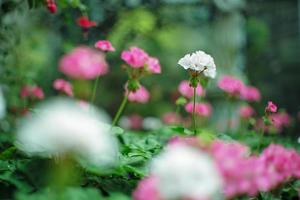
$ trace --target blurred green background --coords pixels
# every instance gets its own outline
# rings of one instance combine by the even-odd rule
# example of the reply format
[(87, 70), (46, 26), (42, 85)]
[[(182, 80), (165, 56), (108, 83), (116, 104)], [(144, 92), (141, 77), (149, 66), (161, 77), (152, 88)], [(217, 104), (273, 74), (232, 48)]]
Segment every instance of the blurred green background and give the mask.
[[(110, 73), (100, 78), (100, 85), (97, 92), (97, 105), (107, 110), (110, 115), (114, 115), (121, 101), (123, 94), (123, 86), (126, 80), (126, 74), (120, 68), (122, 62), (120, 58), (120, 52), (133, 44), (144, 49), (151, 55), (159, 58), (162, 66), (162, 74), (146, 78), (142, 82), (151, 92), (151, 102), (146, 105), (130, 104), (126, 110), (126, 114), (139, 112), (142, 116), (160, 116), (166, 112), (175, 111), (174, 101), (177, 95), (177, 87), (180, 81), (188, 78), (188, 74), (177, 65), (177, 61), (185, 54), (201, 49), (214, 56), (217, 67), (218, 77), (223, 74), (231, 74), (239, 77), (247, 83), (258, 87), (262, 93), (262, 103), (254, 106), (262, 113), (267, 100), (272, 100), (285, 109), (294, 117), (294, 129), (292, 133), (297, 135), (300, 105), (300, 8), (300, 1), (294, 0), (156, 0), (57, 0), (58, 12), (54, 15), (49, 13), (45, 6), (45, 2), (40, 0), (0, 0), (0, 79), (8, 98), (9, 107), (15, 107), (21, 104), (18, 95), (21, 86), (25, 84), (38, 84), (44, 89), (47, 97), (57, 95), (51, 86), (54, 79), (64, 76), (57, 70), (59, 60), (62, 55), (78, 45), (87, 45), (92, 46), (98, 39), (109, 39), (118, 51), (108, 54), (107, 58), (110, 65)], [(227, 117), (223, 111), (229, 108), (219, 97), (221, 92), (216, 88), (216, 79), (209, 84), (208, 100), (213, 103), (214, 113), (212, 120), (212, 125)], [(82, 30), (76, 24), (76, 19), (84, 14), (88, 15), (90, 19), (97, 22), (98, 26), (90, 29), (88, 39), (83, 39)], [(87, 98), (91, 93), (93, 82), (81, 84), (82, 89), (79, 95)]]

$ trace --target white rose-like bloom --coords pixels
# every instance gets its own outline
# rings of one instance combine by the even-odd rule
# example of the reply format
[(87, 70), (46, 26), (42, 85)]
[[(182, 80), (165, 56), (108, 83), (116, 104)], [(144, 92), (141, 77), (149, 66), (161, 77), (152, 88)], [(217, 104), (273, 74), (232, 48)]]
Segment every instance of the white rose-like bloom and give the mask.
[(117, 143), (115, 139), (110, 132), (110, 125), (102, 122), (100, 115), (96, 112), (96, 108), (93, 108), (93, 113), (88, 109), (82, 108), (76, 101), (60, 98), (42, 104), (35, 109), (36, 113), (28, 115), (21, 123), (19, 127), (18, 127), (16, 144), (19, 149), (30, 155), (50, 156), (65, 155), (71, 155), (77, 158), (81, 161), (83, 160), (95, 166), (100, 166), (111, 165), (116, 161), (118, 152)]
[(5, 114), (6, 114), (6, 104), (3, 93), (1, 87), (0, 88), (0, 119), (4, 118)]
[(176, 199), (183, 199), (187, 198), (196, 199), (215, 199), (220, 197), (220, 192), (222, 189), (222, 180), (212, 160), (204, 153), (191, 147), (183, 145), (173, 145), (167, 147), (162, 154), (153, 160), (151, 167), (151, 174), (155, 176), (158, 180), (159, 193), (162, 198), (167, 200)]
[(188, 69), (199, 72), (203, 72), (203, 73), (206, 77), (215, 78), (216, 74), (216, 66), (214, 62), (214, 59), (208, 54), (202, 51), (197, 51), (191, 54), (187, 54), (177, 62), (179, 63), (177, 64), (181, 65), (184, 69), (188, 70)]

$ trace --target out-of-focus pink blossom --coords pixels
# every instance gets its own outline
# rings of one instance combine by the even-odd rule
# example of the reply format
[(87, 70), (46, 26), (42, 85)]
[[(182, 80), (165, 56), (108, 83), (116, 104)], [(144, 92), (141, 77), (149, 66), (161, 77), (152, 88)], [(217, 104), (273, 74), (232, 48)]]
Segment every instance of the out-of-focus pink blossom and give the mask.
[(181, 117), (177, 114), (174, 112), (167, 112), (169, 113), (165, 113), (162, 117), (162, 119), (163, 123), (168, 124), (177, 124), (181, 122)]
[(243, 82), (235, 77), (233, 76), (227, 75), (225, 75), (221, 77), (218, 82), (218, 86), (220, 89), (233, 96), (237, 96), (239, 97), (244, 86)]
[(239, 109), (239, 111), (240, 117), (241, 117), (246, 119), (252, 117), (255, 113), (254, 109), (250, 106), (248, 105), (243, 105), (245, 106), (241, 106)]
[(251, 86), (244, 86), (241, 91), (241, 99), (243, 99), (249, 101), (256, 101), (256, 102), (260, 101), (261, 97), (260, 91), (255, 87)]
[(108, 40), (100, 40), (95, 43), (95, 48), (96, 48), (102, 51), (115, 51), (115, 49), (112, 45)]
[(44, 93), (42, 89), (43, 88), (41, 88), (37, 86), (31, 86), (27, 85), (22, 87), (20, 92), (20, 96), (23, 98), (29, 97), (34, 98), (41, 100), (44, 99)]
[(96, 26), (97, 24), (96, 22), (92, 21), (89, 20), (88, 17), (84, 16), (79, 17), (76, 21), (77, 25), (84, 29), (86, 29)]
[[(140, 86), (135, 92), (126, 90), (125, 95), (127, 95), (128, 94), (128, 100), (132, 102), (145, 103), (147, 103), (148, 102), (150, 98), (150, 94), (146, 88), (142, 86)], [(127, 93), (129, 92), (129, 94)]]
[(153, 57), (149, 57), (147, 61), (147, 64), (148, 68), (147, 68), (150, 73), (156, 74), (160, 74), (161, 72), (161, 67), (158, 59)]
[(47, 5), (47, 9), (48, 9), (50, 13), (56, 13), (57, 9), (57, 4), (56, 6), (55, 0), (46, 0)]
[(281, 113), (274, 113), (269, 116), (270, 121), (271, 119), (272, 124), (279, 132), (282, 131), (283, 128), (289, 126), (290, 122), (290, 115), (289, 117), (288, 113), (284, 112), (279, 112)]
[(98, 76), (106, 74), (108, 71), (108, 65), (106, 62), (104, 54), (88, 47), (82, 46), (76, 48), (69, 53), (63, 56), (59, 64), (59, 70), (68, 76), (72, 78), (79, 79), (92, 79), (97, 77)]
[(67, 95), (72, 97), (73, 95), (73, 91), (71, 83), (62, 79), (56, 79), (53, 83), (53, 87), (57, 90), (66, 94)]
[[(192, 98), (193, 97), (194, 89), (195, 88), (191, 87), (188, 81), (184, 80), (185, 81), (181, 81), (178, 87), (178, 90), (182, 96), (184, 96), (188, 98)], [(196, 95), (200, 96), (204, 95), (204, 90), (200, 84), (198, 84), (196, 88)]]
[[(212, 108), (210, 104), (208, 103), (195, 103), (195, 113), (200, 116), (207, 117), (209, 117), (210, 116), (212, 112)], [(193, 113), (193, 102), (190, 102), (185, 105), (185, 110), (189, 113)]]
[(157, 187), (158, 185), (158, 181), (154, 176), (150, 176), (146, 178), (145, 178), (141, 181), (139, 183), (136, 189), (133, 193), (133, 199), (136, 200), (160, 200), (159, 191)]
[(147, 53), (143, 50), (137, 47), (130, 47), (129, 51), (123, 51), (121, 55), (122, 60), (123, 60), (129, 65), (134, 68), (143, 68), (147, 62), (149, 57)]
[(133, 114), (129, 116), (128, 116), (130, 128), (136, 130), (140, 130), (142, 127), (143, 122), (143, 118), (139, 115), (137, 114)]
[(268, 103), (265, 109), (265, 112), (268, 113), (273, 113), (277, 112), (277, 107), (272, 101), (268, 101)]

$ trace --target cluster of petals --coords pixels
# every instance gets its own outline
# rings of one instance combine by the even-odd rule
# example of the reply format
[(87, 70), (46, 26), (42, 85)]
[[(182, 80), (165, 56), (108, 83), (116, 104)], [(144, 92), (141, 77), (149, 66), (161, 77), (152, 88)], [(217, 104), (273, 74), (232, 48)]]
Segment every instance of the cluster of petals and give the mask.
[(126, 86), (125, 96), (126, 95), (128, 95), (128, 100), (131, 102), (143, 103), (147, 103), (148, 102), (150, 98), (150, 94), (148, 90), (143, 86), (139, 86), (139, 88), (135, 91), (128, 91)]
[(277, 105), (272, 102), (273, 101), (268, 101), (268, 103), (265, 109), (265, 112), (268, 113), (276, 113), (277, 111)]
[(237, 78), (233, 76), (228, 75), (224, 75), (219, 79), (218, 84), (217, 82), (219, 88), (225, 92), (232, 96), (240, 97), (241, 93), (241, 92), (245, 86), (244, 85), (242, 81)]
[(240, 117), (246, 119), (252, 117), (255, 113), (254, 109), (250, 106), (248, 105), (244, 105), (239, 108), (239, 113)]
[(130, 47), (130, 49), (128, 50), (124, 50), (121, 54), (121, 59), (123, 60), (129, 65), (133, 68), (140, 69), (144, 69), (146, 66), (146, 70), (150, 72), (151, 73), (157, 73), (155, 74), (161, 73), (161, 67), (158, 59), (153, 57), (150, 57), (143, 49), (136, 47)]
[[(181, 95), (188, 98), (192, 98), (194, 94), (194, 88), (191, 86), (190, 85), (188, 81), (184, 80), (185, 81), (181, 81), (178, 87), (178, 90)], [(198, 82), (198, 84), (196, 88), (196, 95), (200, 96), (204, 95), (204, 90), (200, 84)]]
[(289, 114), (285, 112), (280, 112), (278, 113), (274, 113), (269, 116), (270, 120), (271, 120), (272, 124), (276, 129), (280, 131), (285, 127), (289, 126), (291, 121)]
[(84, 29), (88, 29), (89, 28), (94, 27), (98, 24), (96, 22), (92, 21), (90, 21), (88, 17), (84, 16), (79, 17), (76, 21), (77, 25)]
[(95, 48), (99, 49), (100, 50), (105, 52), (112, 51), (112, 52), (116, 50), (115, 49), (109, 41), (105, 40), (100, 40), (95, 43)]
[(191, 70), (200, 73), (200, 72), (204, 74), (204, 76), (211, 78), (215, 78), (216, 74), (216, 66), (214, 62), (214, 59), (208, 54), (207, 54), (203, 51), (197, 51), (191, 54), (187, 54), (182, 58), (178, 61), (178, 64), (182, 66), (184, 69), (189, 70)]
[[(210, 116), (212, 112), (212, 108), (210, 104), (208, 103), (200, 103), (196, 102), (195, 105), (195, 113), (200, 116), (204, 117), (208, 117)], [(193, 106), (194, 108), (193, 102), (190, 102), (186, 104), (185, 107), (186, 112), (191, 113), (193, 113)]]
[(241, 99), (249, 101), (256, 101), (256, 102), (260, 101), (261, 97), (260, 91), (255, 87), (253, 86), (244, 86), (241, 90)]
[(84, 46), (81, 46), (74, 49), (69, 53), (63, 56), (60, 61), (59, 66), (59, 70), (66, 75), (72, 78), (79, 79), (93, 79), (97, 77), (98, 76), (106, 74), (108, 71), (108, 65), (105, 59), (105, 55), (104, 54), (100, 52)]
[(43, 88), (37, 87), (39, 86), (34, 86), (26, 85), (21, 88), (20, 95), (23, 98), (29, 97), (31, 98), (35, 98), (40, 100), (44, 99), (44, 93), (42, 89)]
[(72, 98), (73, 94), (73, 89), (71, 83), (63, 79), (56, 79), (53, 83), (54, 90), (55, 88), (56, 90), (61, 92), (67, 95), (67, 96), (71, 96)]
[(52, 13), (56, 13), (57, 9), (57, 4), (56, 6), (55, 0), (46, 0), (47, 7), (48, 11)]

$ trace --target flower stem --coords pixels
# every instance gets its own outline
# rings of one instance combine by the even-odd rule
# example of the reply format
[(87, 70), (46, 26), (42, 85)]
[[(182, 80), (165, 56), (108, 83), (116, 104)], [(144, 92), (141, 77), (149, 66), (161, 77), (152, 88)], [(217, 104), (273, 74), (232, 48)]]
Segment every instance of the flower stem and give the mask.
[(97, 77), (94, 84), (91, 98), (91, 104), (94, 104), (96, 98), (96, 94), (99, 81), (100, 77), (99, 79), (100, 76), (97, 76)]
[(196, 87), (194, 87), (193, 96), (193, 111), (192, 115), (193, 127), (194, 134), (196, 134), (196, 125), (195, 110), (196, 96)]
[(129, 92), (126, 93), (128, 94), (125, 94), (121, 104), (114, 118), (112, 123), (112, 127), (116, 125), (117, 124), (120, 117), (127, 103), (128, 99)]

